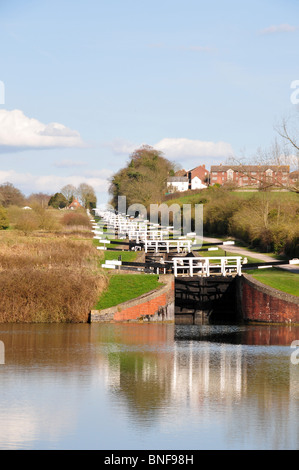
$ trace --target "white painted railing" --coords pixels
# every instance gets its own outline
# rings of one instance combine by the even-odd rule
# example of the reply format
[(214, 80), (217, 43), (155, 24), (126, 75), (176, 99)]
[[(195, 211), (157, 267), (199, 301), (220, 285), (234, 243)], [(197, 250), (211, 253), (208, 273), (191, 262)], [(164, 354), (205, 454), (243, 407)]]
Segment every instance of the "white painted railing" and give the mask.
[(220, 274), (223, 276), (234, 274), (241, 275), (242, 273), (242, 257), (237, 256), (235, 257), (197, 257), (173, 258), (173, 266), (175, 278), (176, 276), (183, 275), (192, 277), (197, 275), (201, 276), (208, 277), (212, 274)]
[(176, 239), (160, 240), (152, 240), (146, 239), (144, 243), (145, 254), (146, 253), (153, 250), (153, 251), (157, 252), (155, 253), (165, 251), (169, 253), (171, 248), (175, 248), (178, 253), (185, 251), (190, 252), (192, 244), (192, 240), (185, 239), (181, 239), (175, 240)]
[(128, 233), (128, 239), (131, 240), (135, 240), (137, 244), (138, 243), (143, 242), (147, 239), (152, 240), (163, 240), (166, 236), (168, 239), (169, 235), (169, 231), (167, 230), (129, 230)]

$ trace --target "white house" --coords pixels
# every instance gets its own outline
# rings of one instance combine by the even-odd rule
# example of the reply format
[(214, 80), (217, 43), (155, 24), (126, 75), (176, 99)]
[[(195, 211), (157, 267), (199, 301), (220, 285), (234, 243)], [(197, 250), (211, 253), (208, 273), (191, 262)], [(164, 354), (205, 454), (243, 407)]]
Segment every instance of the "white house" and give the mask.
[(169, 177), (167, 181), (167, 185), (169, 192), (181, 192), (188, 191), (189, 183), (189, 178), (187, 177), (179, 177), (173, 176), (175, 177)]
[(189, 186), (191, 190), (207, 188), (209, 176), (209, 172), (205, 167), (205, 165), (201, 165), (197, 167), (196, 167), (191, 170), (188, 171), (189, 182)]
[(207, 188), (207, 185), (203, 183), (201, 179), (197, 176), (196, 176), (191, 179), (191, 189), (193, 190), (198, 189), (202, 189)]

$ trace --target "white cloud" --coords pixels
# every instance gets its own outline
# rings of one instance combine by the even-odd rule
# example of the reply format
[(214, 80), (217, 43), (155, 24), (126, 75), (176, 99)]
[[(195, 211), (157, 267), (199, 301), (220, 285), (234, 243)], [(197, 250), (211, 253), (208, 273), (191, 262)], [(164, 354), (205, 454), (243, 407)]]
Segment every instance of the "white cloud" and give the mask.
[(7, 182), (11, 183), (25, 194), (29, 194), (35, 192), (43, 192), (51, 194), (59, 191), (65, 185), (70, 184), (77, 186), (82, 183), (86, 183), (92, 186), (97, 193), (102, 193), (107, 192), (109, 183), (108, 180), (112, 173), (107, 170), (99, 171), (94, 174), (84, 175), (59, 176), (55, 175), (34, 175), (30, 173), (19, 173), (13, 170), (9, 170), (7, 171), (0, 171), (0, 184)]
[(184, 138), (164, 138), (153, 146), (158, 150), (160, 150), (170, 159), (178, 160), (184, 157), (217, 158), (228, 157), (234, 153), (230, 144), (225, 142), (218, 142), (195, 140)]
[(278, 25), (273, 25), (264, 29), (260, 31), (260, 34), (272, 34), (284, 32), (293, 32), (297, 30), (298, 28), (294, 26), (287, 24), (282, 24)]
[(114, 141), (105, 143), (102, 145), (109, 148), (117, 155), (129, 155), (142, 145), (143, 144), (136, 144), (120, 139), (115, 139)]
[(51, 148), (60, 148), (83, 147), (84, 143), (81, 138), (78, 132), (68, 128), (62, 124), (58, 123), (43, 124), (36, 119), (27, 117), (21, 110), (14, 110), (10, 111), (3, 109), (0, 112), (0, 151), (8, 151), (9, 149), (18, 150), (32, 149)]
[[(150, 144), (153, 148), (162, 151), (166, 158), (182, 164), (182, 165), (187, 164), (190, 166), (198, 164), (198, 159), (201, 159), (202, 163), (217, 163), (232, 156), (234, 153), (232, 147), (229, 143), (220, 141), (220, 142), (205, 141), (193, 139), (181, 138), (165, 138), (154, 144)], [(115, 154), (122, 155), (130, 155), (135, 150), (141, 147), (144, 144), (133, 144), (126, 141), (116, 140), (107, 145), (113, 150)]]

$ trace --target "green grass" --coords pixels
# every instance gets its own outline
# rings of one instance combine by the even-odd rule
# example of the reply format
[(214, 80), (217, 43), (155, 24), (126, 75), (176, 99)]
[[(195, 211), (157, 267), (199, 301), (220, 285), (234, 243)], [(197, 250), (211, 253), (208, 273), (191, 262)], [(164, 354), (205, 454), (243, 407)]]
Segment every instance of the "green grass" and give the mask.
[(138, 252), (132, 251), (104, 251), (105, 261), (108, 260), (117, 260), (119, 256), (121, 256), (121, 260), (125, 262), (131, 262), (135, 261), (138, 255)]
[[(243, 259), (244, 257), (245, 256), (237, 253), (232, 253), (223, 249), (219, 247), (217, 251), (207, 251), (209, 250), (200, 251), (198, 252), (199, 256), (208, 257), (230, 256), (236, 257), (237, 256), (241, 256)], [(261, 263), (261, 260), (248, 256), (247, 257), (248, 263)], [(209, 247), (205, 247), (203, 248), (207, 248)]]
[(257, 270), (248, 271), (248, 274), (252, 275), (255, 279), (269, 286), (284, 292), (297, 296), (299, 296), (299, 274), (290, 272), (275, 268), (270, 268), (265, 270), (255, 269)]
[(163, 286), (159, 281), (159, 276), (150, 274), (118, 274), (116, 275), (111, 275), (107, 289), (101, 296), (94, 309), (100, 310), (108, 308), (138, 297), (143, 294)]
[[(103, 253), (105, 253), (105, 260), (108, 259), (108, 260), (113, 259), (118, 259), (118, 256), (121, 255), (123, 261), (133, 261), (136, 259), (138, 252), (128, 251), (113, 251), (113, 250), (117, 249), (121, 247), (121, 243), (108, 243), (104, 245), (104, 244), (100, 243), (100, 240), (94, 238), (92, 242), (95, 247), (102, 246), (104, 246), (110, 250), (112, 250), (112, 251), (104, 250), (103, 249)], [(124, 249), (127, 250), (127, 247)]]

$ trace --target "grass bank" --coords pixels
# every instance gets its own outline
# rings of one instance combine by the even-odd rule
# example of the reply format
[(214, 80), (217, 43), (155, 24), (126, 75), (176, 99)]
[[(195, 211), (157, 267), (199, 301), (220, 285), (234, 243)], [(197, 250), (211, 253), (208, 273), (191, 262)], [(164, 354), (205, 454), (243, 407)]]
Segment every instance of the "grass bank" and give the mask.
[(299, 279), (299, 275), (295, 273), (288, 272), (281, 269), (274, 268), (270, 268), (265, 270), (258, 269), (247, 272), (255, 279), (260, 282), (276, 289), (292, 295), (299, 296), (299, 285), (298, 281)]
[(95, 310), (102, 310), (136, 298), (146, 293), (156, 289), (163, 285), (159, 282), (159, 276), (150, 274), (116, 274), (110, 275), (108, 287), (103, 293), (95, 306)]

